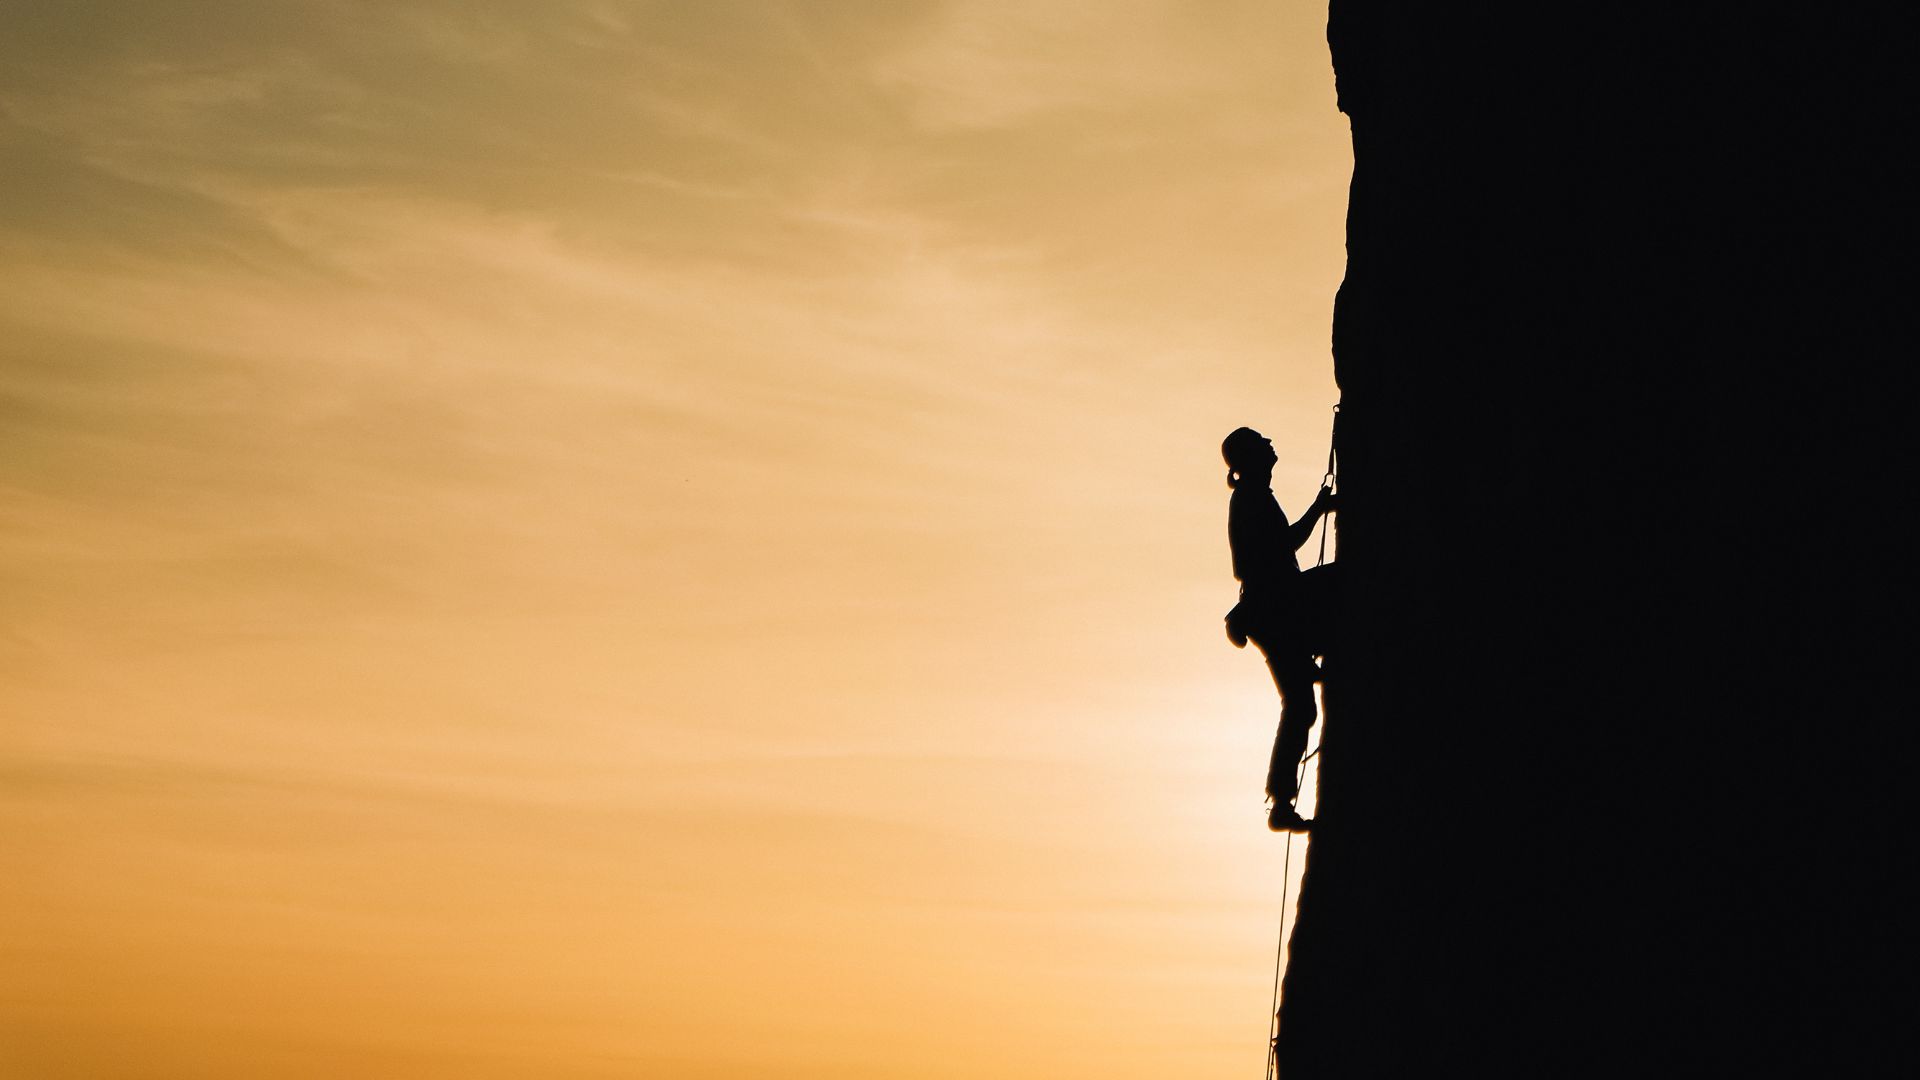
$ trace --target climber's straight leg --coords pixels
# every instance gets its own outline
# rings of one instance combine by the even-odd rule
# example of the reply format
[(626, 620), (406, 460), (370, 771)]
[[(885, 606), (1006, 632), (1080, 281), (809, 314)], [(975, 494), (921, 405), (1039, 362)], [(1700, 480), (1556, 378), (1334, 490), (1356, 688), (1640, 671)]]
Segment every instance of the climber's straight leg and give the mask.
[(1314, 685), (1317, 674), (1310, 652), (1297, 644), (1262, 641), (1256, 638), (1255, 642), (1265, 655), (1281, 698), (1281, 715), (1269, 769), (1266, 790), (1277, 806), (1291, 805), (1297, 796), (1298, 766), (1304, 754), (1310, 731), (1317, 719)]

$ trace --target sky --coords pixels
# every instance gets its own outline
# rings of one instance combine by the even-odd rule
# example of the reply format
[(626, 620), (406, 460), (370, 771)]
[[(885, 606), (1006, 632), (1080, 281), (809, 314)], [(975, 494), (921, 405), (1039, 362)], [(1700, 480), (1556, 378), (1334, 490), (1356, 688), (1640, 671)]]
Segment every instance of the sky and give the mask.
[(1266, 832), (1260, 791), (1278, 703), (1259, 657), (1228, 645), (1219, 618), (1233, 602), (1219, 439), (1243, 423), (1274, 437), (1280, 502), (1297, 513), (1320, 479), (1335, 389), (1327, 346), (1351, 157), (1324, 44), (1325, 7), (1263, 0), (627, 1), (605, 0), (0, 0), (0, 735), (0, 1074), (27, 1077), (1205, 1078), (1249, 1075), (1265, 1043), (1285, 841)]

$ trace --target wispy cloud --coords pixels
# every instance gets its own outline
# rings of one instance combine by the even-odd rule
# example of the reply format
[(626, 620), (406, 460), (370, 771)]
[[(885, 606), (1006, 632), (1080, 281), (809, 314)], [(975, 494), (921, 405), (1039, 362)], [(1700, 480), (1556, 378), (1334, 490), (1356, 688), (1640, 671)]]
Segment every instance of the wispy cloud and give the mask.
[[(1180, 0), (1074, 0), (1035, 5), (996, 0), (963, 0), (940, 7), (938, 16), (898, 48), (876, 58), (871, 71), (877, 81), (906, 95), (915, 118), (927, 126), (986, 129), (1042, 121), (1070, 123), (1077, 114), (1116, 115), (1177, 109), (1186, 113), (1229, 107), (1249, 94), (1248, 72), (1223, 63), (1211, 34), (1260, 25), (1252, 5), (1234, 2), (1187, 3)], [(1200, 23), (1210, 26), (1207, 35), (1194, 32)]]

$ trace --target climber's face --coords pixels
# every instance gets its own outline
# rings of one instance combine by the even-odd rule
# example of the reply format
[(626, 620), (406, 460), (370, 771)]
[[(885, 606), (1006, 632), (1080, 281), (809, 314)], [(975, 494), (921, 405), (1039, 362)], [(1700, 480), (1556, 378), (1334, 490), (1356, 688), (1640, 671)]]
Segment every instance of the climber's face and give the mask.
[(1242, 473), (1261, 473), (1269, 471), (1278, 460), (1271, 441), (1250, 428), (1240, 428), (1231, 434), (1223, 445), (1223, 454), (1230, 468)]
[(1277, 463), (1277, 454), (1274, 450), (1271, 440), (1261, 437), (1253, 456), (1256, 469), (1263, 466), (1269, 469)]

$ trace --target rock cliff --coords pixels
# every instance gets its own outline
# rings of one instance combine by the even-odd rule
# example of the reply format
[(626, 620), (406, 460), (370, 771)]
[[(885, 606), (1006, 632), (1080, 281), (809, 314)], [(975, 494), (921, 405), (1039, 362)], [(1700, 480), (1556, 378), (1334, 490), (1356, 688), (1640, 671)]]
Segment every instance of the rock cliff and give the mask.
[(1334, 307), (1334, 353), (1343, 402), (1338, 556), (1346, 575), (1340, 650), (1331, 660), (1319, 812), (1284, 991), (1280, 1049), (1286, 1080), (1412, 1075), (1851, 1074), (1883, 1066), (1905, 1024), (1875, 978), (1904, 968), (1892, 945), (1894, 867), (1912, 860), (1902, 797), (1912, 760), (1898, 754), (1912, 615), (1906, 535), (1908, 401), (1897, 392), (1913, 352), (1904, 280), (1905, 230), (1900, 35), (1849, 14), (1551, 4), (1419, 5), (1333, 0), (1328, 40), (1354, 147), (1346, 277)]

